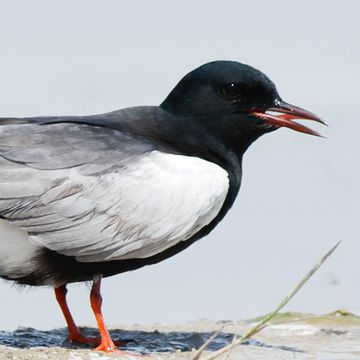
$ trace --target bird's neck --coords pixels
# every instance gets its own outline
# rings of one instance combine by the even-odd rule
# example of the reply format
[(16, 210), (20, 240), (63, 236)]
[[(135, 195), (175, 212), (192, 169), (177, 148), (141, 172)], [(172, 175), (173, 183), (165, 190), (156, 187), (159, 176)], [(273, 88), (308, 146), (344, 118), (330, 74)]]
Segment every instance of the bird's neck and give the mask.
[(245, 114), (241, 119), (237, 114), (223, 115), (217, 112), (213, 113), (209, 110), (206, 114), (190, 112), (176, 111), (171, 108), (167, 108), (163, 103), (160, 108), (164, 109), (167, 113), (172, 114), (172, 124), (173, 128), (179, 130), (179, 133), (185, 134), (184, 140), (188, 139), (191, 142), (195, 142), (200, 148), (204, 147), (214, 149), (218, 152), (220, 151), (223, 155), (227, 152), (235, 153), (240, 165), (244, 154), (251, 144), (266, 132), (260, 129), (254, 124), (253, 119), (247, 119)]

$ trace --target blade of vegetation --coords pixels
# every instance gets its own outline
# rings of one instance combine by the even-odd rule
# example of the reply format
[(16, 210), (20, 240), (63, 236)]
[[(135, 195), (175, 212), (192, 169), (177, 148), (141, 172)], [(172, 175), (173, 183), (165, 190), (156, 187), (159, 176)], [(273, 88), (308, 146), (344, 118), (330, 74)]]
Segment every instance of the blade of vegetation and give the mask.
[(339, 242), (329, 250), (315, 265), (301, 280), (296, 286), (280, 303), (271, 313), (267, 315), (254, 326), (250, 329), (243, 335), (230, 344), (217, 351), (202, 358), (201, 360), (212, 360), (217, 358), (223, 354), (231, 350), (238, 345), (244, 342), (249, 338), (257, 333), (263, 329), (270, 320), (276, 316), (283, 307), (287, 305), (289, 301), (293, 298), (304, 285), (314, 274), (322, 265), (335, 250), (339, 246), (340, 242)]
[(204, 351), (213, 340), (218, 336), (220, 332), (224, 329), (225, 325), (222, 325), (219, 329), (212, 334), (207, 340), (197, 351), (192, 360), (199, 360)]
[[(222, 360), (226, 360), (229, 359), (232, 353), (233, 348), (231, 349), (227, 352)], [(234, 344), (238, 337), (236, 334), (233, 338), (233, 339), (231, 343), (232, 344)]]

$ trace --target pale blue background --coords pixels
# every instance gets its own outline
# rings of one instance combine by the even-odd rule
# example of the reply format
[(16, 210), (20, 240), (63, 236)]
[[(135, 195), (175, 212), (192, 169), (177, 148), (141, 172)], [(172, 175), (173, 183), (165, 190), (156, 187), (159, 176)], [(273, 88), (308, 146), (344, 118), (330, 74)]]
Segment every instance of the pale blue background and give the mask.
[[(179, 322), (201, 318), (232, 319), (246, 318), (269, 312), (329, 247), (341, 239), (342, 246), (287, 308), (294, 310), (322, 313), (341, 307), (360, 313), (359, 214), (359, 62), (359, 6), (357, 1), (182, 1), (177, 3), (168, 1), (12, 0), (1, 0), (0, 8), (0, 116), (25, 116), (99, 113), (133, 105), (159, 104), (183, 74), (205, 62), (217, 59), (231, 59), (250, 64), (262, 70), (275, 81), (283, 98), (316, 113), (332, 124), (330, 129), (314, 126), (329, 138), (321, 139), (282, 129), (261, 139), (250, 149), (245, 158), (243, 185), (237, 202), (226, 218), (212, 234), (177, 256), (161, 264), (105, 280), (103, 290), (105, 316), (108, 324), (162, 322)], [(0, 329), (13, 329), (20, 325), (44, 328), (65, 325), (51, 289), (18, 290), (1, 281)], [(88, 302), (88, 289), (83, 285), (71, 286), (70, 301), (75, 317), (80, 324), (95, 324)]]

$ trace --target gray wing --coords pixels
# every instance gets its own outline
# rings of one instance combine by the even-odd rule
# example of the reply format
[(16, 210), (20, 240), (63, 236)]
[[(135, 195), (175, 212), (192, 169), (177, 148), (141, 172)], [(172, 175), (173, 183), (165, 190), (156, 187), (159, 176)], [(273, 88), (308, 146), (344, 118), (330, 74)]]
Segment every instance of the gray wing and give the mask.
[(200, 159), (160, 152), (143, 138), (137, 138), (124, 132), (105, 127), (74, 123), (47, 123), (42, 121), (38, 123), (17, 124), (0, 126), (0, 216), (28, 233), (30, 242), (70, 256), (74, 256), (80, 261), (103, 261), (135, 257), (146, 257), (159, 252), (180, 241), (185, 240), (211, 221), (216, 216), (222, 205), (228, 189), (228, 174), (218, 166)]
[[(52, 248), (50, 236), (57, 233), (62, 229), (79, 229), (79, 224), (87, 222), (96, 213), (98, 205), (96, 199), (88, 198), (87, 193), (90, 187), (95, 187), (98, 179), (112, 173), (119, 173), (129, 165), (154, 148), (144, 141), (137, 140), (122, 132), (104, 127), (90, 126), (85, 124), (63, 123), (45, 125), (31, 124), (0, 125), (0, 216), (27, 231), (30, 237), (36, 240), (41, 238), (45, 246)], [(68, 241), (73, 241), (72, 247), (85, 245), (80, 241), (86, 241), (87, 234), (84, 227), (82, 237), (74, 231), (72, 240), (63, 236)], [(109, 187), (105, 192), (112, 192)], [(64, 249), (71, 246), (63, 245)]]

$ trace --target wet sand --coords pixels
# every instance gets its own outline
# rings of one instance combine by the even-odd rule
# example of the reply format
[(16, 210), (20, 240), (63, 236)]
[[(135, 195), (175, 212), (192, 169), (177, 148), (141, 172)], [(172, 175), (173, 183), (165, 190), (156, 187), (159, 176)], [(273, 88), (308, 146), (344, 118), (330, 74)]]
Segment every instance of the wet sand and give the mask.
[[(237, 347), (228, 359), (250, 360), (255, 359), (306, 359), (329, 360), (350, 360), (360, 359), (360, 317), (344, 312), (336, 312), (323, 316), (315, 316), (307, 314), (285, 313), (275, 320), (278, 324), (267, 327), (261, 332), (257, 334), (245, 344)], [(243, 321), (233, 322), (227, 321), (213, 322), (205, 320), (178, 325), (156, 324), (146, 326), (142, 325), (122, 325), (112, 329), (111, 333), (114, 339), (127, 340), (126, 344), (122, 349), (130, 352), (120, 357), (124, 359), (135, 359), (131, 352), (145, 354), (148, 359), (192, 359), (196, 351), (215, 330), (226, 324), (223, 330), (209, 347), (207, 353), (215, 351), (230, 343), (235, 335), (241, 335), (253, 325), (254, 321)], [(88, 359), (106, 359), (119, 358), (119, 354), (107, 354), (93, 351), (88, 347), (71, 344), (66, 337), (66, 328), (47, 331), (40, 331), (29, 328), (20, 328), (13, 332), (0, 332), (0, 359), (16, 359), (20, 360), (31, 359), (71, 359), (75, 360)], [(95, 328), (82, 328), (85, 333), (91, 335), (98, 334)]]

